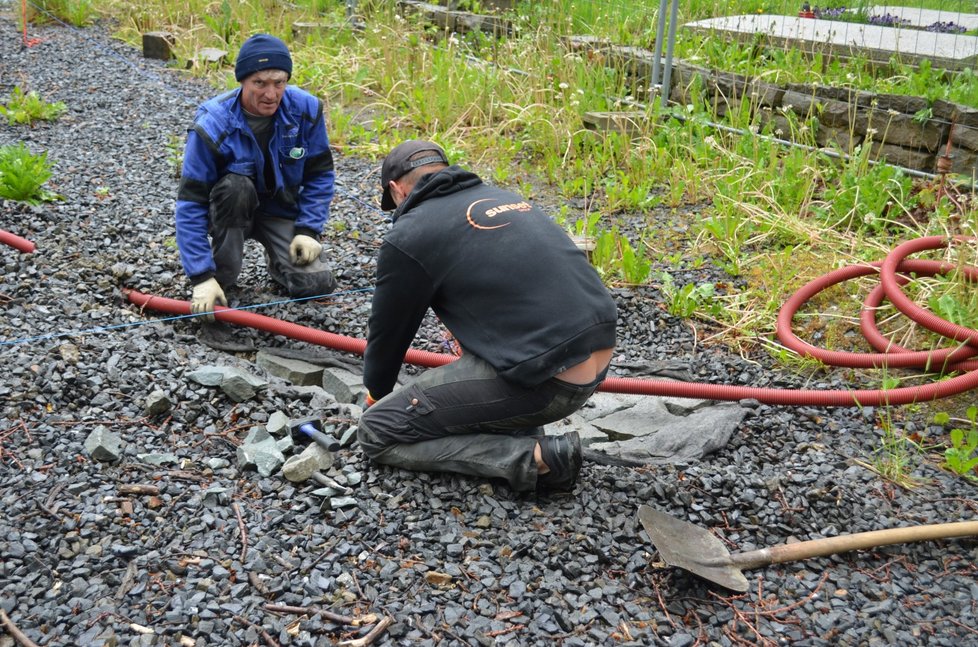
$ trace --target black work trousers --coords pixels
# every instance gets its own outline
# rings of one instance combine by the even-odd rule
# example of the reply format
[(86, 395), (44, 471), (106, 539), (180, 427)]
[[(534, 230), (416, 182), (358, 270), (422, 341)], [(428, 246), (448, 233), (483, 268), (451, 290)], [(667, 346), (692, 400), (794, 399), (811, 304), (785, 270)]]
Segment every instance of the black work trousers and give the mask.
[(500, 378), (490, 364), (467, 352), (457, 361), (428, 371), (380, 400), (364, 412), (359, 422), (358, 439), (365, 453), (376, 462), (415, 471), (439, 471), (506, 480), (514, 491), (528, 491), (536, 488), (537, 468), (533, 456), (538, 437), (543, 435), (542, 425), (560, 420), (581, 408), (603, 380), (604, 374), (589, 385), (575, 385), (553, 378), (536, 387), (522, 387)]
[(336, 282), (323, 258), (324, 254), (307, 265), (296, 265), (291, 260), (289, 250), (294, 234), (294, 221), (286, 218), (273, 217), (258, 211), (259, 201), (256, 189), (250, 178), (236, 174), (226, 174), (213, 186), (210, 196), (210, 231), (213, 255), (216, 267), (215, 278), (224, 289), (235, 285), (241, 271), (245, 240), (250, 238), (259, 242), (265, 250), (267, 268), (273, 280), (284, 287), (289, 295), (295, 297), (308, 297), (329, 294), (335, 291)]

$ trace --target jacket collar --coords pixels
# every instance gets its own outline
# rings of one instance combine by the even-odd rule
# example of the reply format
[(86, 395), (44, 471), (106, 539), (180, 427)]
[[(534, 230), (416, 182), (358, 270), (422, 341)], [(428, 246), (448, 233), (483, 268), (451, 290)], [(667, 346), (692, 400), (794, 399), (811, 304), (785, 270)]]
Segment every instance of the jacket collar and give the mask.
[(410, 194), (392, 214), (391, 219), (395, 223), (399, 217), (428, 199), (449, 195), (477, 185), (482, 184), (482, 180), (475, 174), (456, 165), (453, 165), (439, 171), (422, 176), (419, 180)]
[[(240, 129), (247, 128), (247, 117), (241, 105), (240, 96), (242, 89), (239, 87), (217, 97), (216, 102), (220, 105), (224, 106), (227, 112), (230, 124)], [(279, 106), (273, 116), (275, 123), (288, 127), (296, 126), (296, 122), (292, 119), (290, 107), (291, 101), (288, 87)]]

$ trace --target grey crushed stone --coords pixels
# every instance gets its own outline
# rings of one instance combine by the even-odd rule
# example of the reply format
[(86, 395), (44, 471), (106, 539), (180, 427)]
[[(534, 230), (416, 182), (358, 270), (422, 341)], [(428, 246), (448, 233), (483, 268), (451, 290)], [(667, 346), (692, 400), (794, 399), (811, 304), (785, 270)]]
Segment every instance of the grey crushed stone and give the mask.
[[(503, 485), (445, 475), (408, 473), (370, 465), (353, 444), (340, 450), (326, 475), (352, 488), (351, 495), (326, 499), (312, 494), (318, 484), (292, 484), (280, 475), (238, 470), (235, 451), (248, 432), (280, 412), (294, 419), (324, 412), (349, 430), (349, 408), (275, 378), (239, 402), (191, 377), (206, 366), (241, 367), (262, 376), (252, 357), (229, 356), (196, 343), (194, 322), (139, 311), (123, 297), (123, 287), (183, 300), (189, 295), (173, 244), (172, 214), (177, 181), (166, 146), (182, 138), (198, 102), (214, 93), (202, 82), (179, 76), (98, 30), (31, 26), (39, 45), (21, 49), (12, 4), (0, 4), (0, 98), (19, 86), (70, 107), (62, 119), (28, 128), (0, 124), (0, 145), (22, 141), (36, 152), (46, 151), (55, 171), (47, 186), (65, 199), (37, 206), (0, 202), (0, 227), (36, 242), (35, 255), (0, 247), (0, 357), (5, 373), (0, 390), (0, 606), (29, 638), (42, 645), (171, 645), (185, 635), (201, 645), (245, 645), (264, 640), (235, 614), (257, 624), (283, 645), (329, 645), (368, 630), (266, 611), (265, 603), (319, 607), (350, 615), (368, 611), (395, 619), (376, 645), (672, 645), (754, 643), (813, 645), (975, 645), (978, 543), (967, 539), (890, 547), (750, 570), (751, 592), (736, 598), (680, 570), (663, 568), (636, 519), (636, 506), (646, 502), (715, 530), (736, 551), (797, 539), (975, 517), (975, 488), (924, 463), (915, 469), (928, 482), (912, 492), (896, 489), (851, 460), (872, 455), (880, 442), (872, 411), (757, 406), (749, 410), (726, 447), (702, 462), (633, 469), (588, 464), (572, 497), (516, 496)], [(375, 205), (377, 162), (337, 153), (338, 192), (326, 238), (344, 294), (332, 299), (288, 304), (263, 273), (260, 249), (253, 247), (233, 304), (263, 304), (260, 313), (354, 337), (364, 337), (375, 249), (386, 225)], [(699, 381), (799, 387), (797, 379), (719, 349), (699, 347), (686, 326), (657, 307), (655, 289), (615, 292), (623, 315), (616, 373), (650, 362), (679, 362)], [(118, 462), (93, 461), (84, 442), (101, 425), (126, 443)], [(324, 350), (256, 331), (235, 329), (242, 339), (312, 354)], [(428, 320), (416, 347), (443, 353), (440, 327)], [(120, 484), (157, 484), (159, 496), (119, 496)], [(152, 465), (138, 458), (147, 454), (174, 455), (178, 464)], [(164, 393), (170, 407), (148, 416), (145, 406)], [(819, 388), (845, 388), (847, 381), (826, 373)], [(426, 575), (448, 574), (448, 585)], [(154, 630), (142, 636), (132, 624)]]

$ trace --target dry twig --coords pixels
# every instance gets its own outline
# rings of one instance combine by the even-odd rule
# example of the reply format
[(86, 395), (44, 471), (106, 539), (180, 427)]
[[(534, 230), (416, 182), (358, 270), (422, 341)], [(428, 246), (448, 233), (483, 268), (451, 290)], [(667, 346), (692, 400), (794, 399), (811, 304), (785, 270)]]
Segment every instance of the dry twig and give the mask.
[(241, 537), (242, 548), (240, 558), (240, 562), (244, 563), (246, 558), (248, 546), (248, 539), (246, 529), (239, 506), (238, 506), (237, 502), (232, 502), (231, 505), (236, 515)]
[(360, 624), (357, 619), (350, 616), (346, 616), (334, 613), (326, 610), (309, 607), (301, 607), (285, 605), (267, 604), (263, 606), (268, 611), (301, 615), (319, 615), (334, 623), (349, 625), (356, 625)]
[(24, 465), (10, 449), (5, 450), (2, 444), (2, 442), (12, 435), (18, 429), (22, 429), (27, 436), (28, 440), (32, 442), (32, 438), (24, 420), (20, 420), (17, 424), (7, 429), (0, 431), (0, 461), (4, 460), (4, 455), (6, 452), (6, 458), (16, 464), (19, 469), (24, 470)]
[(389, 625), (394, 621), (390, 616), (385, 616), (382, 620), (375, 625), (364, 637), (357, 639), (339, 642), (339, 645), (345, 647), (365, 647), (369, 645), (386, 630)]
[(121, 484), (118, 488), (119, 494), (130, 495), (159, 495), (159, 486), (148, 484)]
[(31, 640), (15, 625), (2, 608), (0, 608), (0, 623), (13, 638), (24, 647), (38, 647), (36, 643)]

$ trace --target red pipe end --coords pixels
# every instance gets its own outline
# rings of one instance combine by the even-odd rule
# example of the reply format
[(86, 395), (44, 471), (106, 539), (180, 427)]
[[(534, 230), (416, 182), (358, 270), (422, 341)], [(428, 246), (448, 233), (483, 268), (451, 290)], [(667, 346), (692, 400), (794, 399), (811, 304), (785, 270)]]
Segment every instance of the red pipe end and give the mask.
[(4, 230), (0, 230), (0, 242), (16, 249), (24, 253), (33, 253), (37, 246), (31, 241), (11, 233)]

